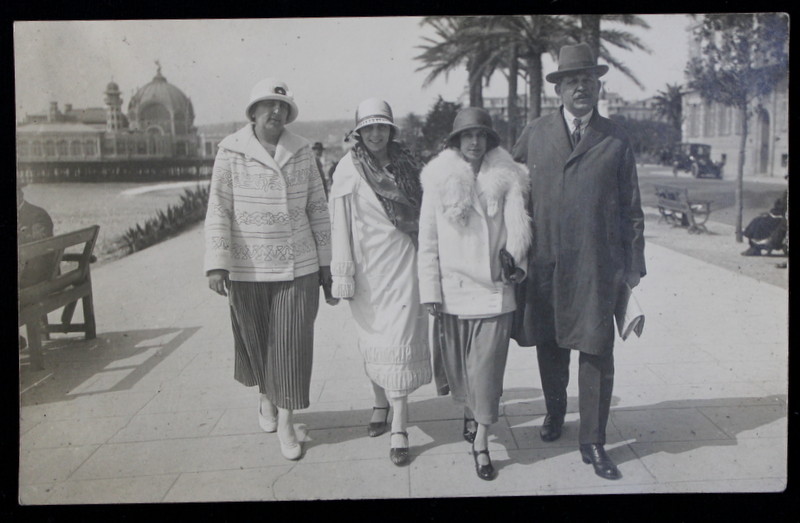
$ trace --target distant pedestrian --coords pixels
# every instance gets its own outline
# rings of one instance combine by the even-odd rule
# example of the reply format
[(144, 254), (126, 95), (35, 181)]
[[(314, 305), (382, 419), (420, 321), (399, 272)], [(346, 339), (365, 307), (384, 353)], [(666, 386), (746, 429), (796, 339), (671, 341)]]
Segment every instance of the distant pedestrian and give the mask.
[(421, 167), (406, 150), (393, 140), (398, 132), (389, 104), (373, 97), (359, 104), (356, 113), (356, 124), (352, 134), (355, 143), (350, 152), (340, 160), (335, 170), (331, 196), (333, 251), (332, 271), (334, 296), (348, 300), (358, 334), (358, 345), (364, 360), (364, 368), (373, 388), (374, 406), (367, 433), (371, 438), (386, 432), (390, 406), (393, 412), (390, 442), (390, 460), (397, 465), (405, 465), (409, 459), (407, 398), (410, 393), (432, 380), (426, 315), (420, 304), (416, 265), (421, 193), (419, 175)]
[(324, 145), (320, 142), (315, 142), (312, 147), (315, 158), (315, 162), (321, 177), (325, 191), (326, 196), (329, 194), (331, 185), (329, 173), (325, 167), (326, 163), (324, 157)]
[(515, 284), (524, 278), (530, 237), (530, 226), (525, 204), (528, 187), (526, 168), (514, 162), (510, 154), (499, 145), (500, 139), (493, 127), (490, 114), (481, 108), (470, 107), (462, 110), (456, 115), (446, 148), (425, 166), (422, 173), (424, 193), (420, 223), (419, 275), (421, 300), (440, 325), (438, 339), (442, 340), (439, 354), (449, 388), (455, 401), (464, 407), (463, 437), (474, 446), (472, 450), (477, 476), (489, 481), (496, 477), (488, 449), (489, 426), (497, 422), (515, 303)]
[(515, 159), (527, 162), (530, 172), (531, 188), (529, 206), (532, 212), (533, 237), (522, 324), (514, 336), (521, 346), (536, 345), (541, 380), (547, 411), (540, 433), (542, 441), (552, 441), (560, 438), (566, 412), (570, 354), (573, 349), (580, 352), (579, 372), (580, 452), (584, 462), (593, 464), (596, 475), (615, 480), (622, 475), (604, 449), (614, 378), (613, 346), (615, 339), (613, 312), (624, 285), (635, 287), (646, 273), (644, 254), (644, 215), (641, 205), (635, 159), (629, 139), (618, 125), (598, 114), (597, 105), (601, 86), (599, 77), (608, 71), (607, 65), (597, 65), (588, 44), (562, 46), (559, 55), (558, 70), (547, 75), (546, 80), (554, 84), (563, 105), (558, 111), (541, 117), (527, 125), (513, 150)]
[(210, 288), (221, 295), (229, 297), (235, 352), (234, 378), (246, 386), (258, 386), (260, 394), (258, 421), (264, 432), (278, 432), (282, 454), (288, 459), (300, 459), (303, 450), (293, 427), (293, 410), (308, 408), (313, 349), (314, 323), (318, 309), (319, 285), (330, 283), (330, 227), (328, 209), (321, 178), (317, 174), (310, 143), (283, 127), (297, 118), (298, 108), (285, 82), (266, 78), (253, 87), (245, 112), (250, 123), (221, 142), (214, 166), (205, 227), (205, 268)]

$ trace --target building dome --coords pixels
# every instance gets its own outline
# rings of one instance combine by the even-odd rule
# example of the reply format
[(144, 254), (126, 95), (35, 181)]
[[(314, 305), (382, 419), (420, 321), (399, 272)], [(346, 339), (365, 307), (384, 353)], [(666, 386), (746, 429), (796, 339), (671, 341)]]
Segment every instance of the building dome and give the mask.
[(118, 84), (112, 81), (107, 84), (106, 91), (109, 92), (118, 92), (119, 88)]
[(138, 90), (131, 99), (128, 106), (128, 117), (131, 123), (131, 128), (158, 134), (184, 135), (192, 133), (194, 117), (193, 107), (190, 99), (177, 87), (169, 83), (161, 73), (160, 64), (153, 80)]

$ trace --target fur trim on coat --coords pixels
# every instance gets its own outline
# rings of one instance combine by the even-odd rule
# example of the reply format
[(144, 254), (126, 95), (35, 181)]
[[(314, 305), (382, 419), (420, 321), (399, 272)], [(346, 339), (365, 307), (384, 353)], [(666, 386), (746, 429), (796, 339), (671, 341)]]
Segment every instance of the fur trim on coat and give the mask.
[(469, 217), (471, 207), (479, 204), (475, 180), (479, 179), (487, 204), (487, 215), (493, 218), (501, 207), (507, 234), (506, 250), (518, 261), (525, 259), (532, 240), (532, 231), (530, 219), (525, 206), (529, 191), (528, 171), (525, 166), (514, 161), (510, 154), (501, 147), (496, 147), (485, 154), (482, 167), (476, 178), (469, 163), (455, 149), (446, 149), (426, 165), (421, 174), (421, 179), (424, 192), (435, 192), (444, 216), (455, 224), (465, 226)]

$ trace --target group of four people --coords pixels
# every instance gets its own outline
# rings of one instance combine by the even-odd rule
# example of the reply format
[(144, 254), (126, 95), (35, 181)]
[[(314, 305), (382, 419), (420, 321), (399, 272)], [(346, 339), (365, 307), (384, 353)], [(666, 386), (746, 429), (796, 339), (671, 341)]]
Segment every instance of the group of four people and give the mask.
[[(636, 286), (645, 273), (643, 223), (635, 164), (630, 144), (618, 127), (598, 114), (599, 78), (608, 68), (597, 64), (586, 44), (562, 47), (558, 70), (547, 76), (562, 100), (562, 109), (529, 123), (511, 153), (502, 148), (489, 114), (481, 108), (464, 108), (456, 116), (444, 149), (424, 167), (395, 140), (399, 131), (387, 102), (372, 98), (358, 105), (351, 151), (338, 162), (326, 192), (310, 144), (283, 126), (297, 118), (298, 108), (285, 83), (266, 78), (254, 87), (246, 111), (250, 124), (221, 141), (213, 173), (206, 224), (206, 271), (211, 289), (229, 298), (235, 350), (234, 379), (259, 389), (258, 422), (265, 432), (277, 432), (283, 456), (298, 460), (303, 452), (292, 422), (292, 411), (308, 407), (313, 347), (313, 325), (318, 310), (319, 286), (329, 287), (333, 298), (348, 300), (358, 334), (358, 347), (375, 397), (367, 432), (373, 438), (390, 429), (390, 460), (398, 466), (409, 462), (408, 395), (437, 376), (437, 388), (465, 407), (462, 435), (471, 445), (476, 474), (486, 481), (496, 476), (488, 451), (489, 427), (498, 420), (509, 341), (513, 336), (521, 346), (536, 346), (547, 413), (540, 435), (545, 442), (559, 438), (566, 411), (570, 350), (580, 350), (579, 397), (581, 457), (602, 477), (615, 480), (621, 474), (604, 450), (613, 381), (614, 308), (622, 285)], [(428, 319), (433, 318), (433, 344), (429, 343)]]

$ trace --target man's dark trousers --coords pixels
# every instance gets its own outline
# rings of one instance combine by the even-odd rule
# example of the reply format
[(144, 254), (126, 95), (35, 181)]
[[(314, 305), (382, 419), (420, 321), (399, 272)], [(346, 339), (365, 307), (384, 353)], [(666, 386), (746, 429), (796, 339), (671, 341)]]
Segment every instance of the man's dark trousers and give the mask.
[[(606, 444), (606, 428), (609, 415), (613, 387), (614, 373), (613, 347), (609, 347), (601, 356), (581, 352), (579, 359), (579, 409), (580, 419), (579, 444)], [(567, 387), (569, 380), (570, 349), (562, 348), (553, 340), (537, 345), (537, 354), (541, 380), (547, 411), (555, 420), (563, 420), (567, 405)]]

